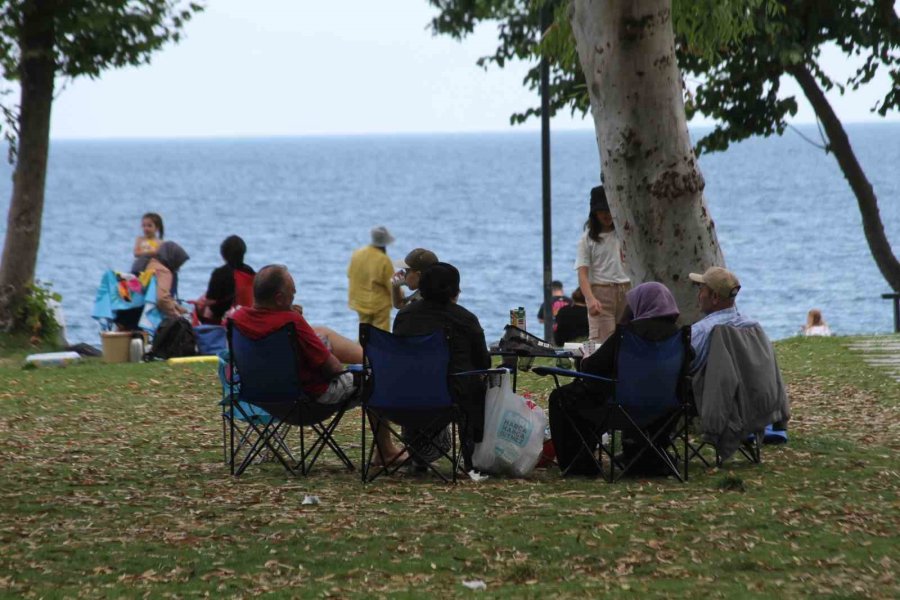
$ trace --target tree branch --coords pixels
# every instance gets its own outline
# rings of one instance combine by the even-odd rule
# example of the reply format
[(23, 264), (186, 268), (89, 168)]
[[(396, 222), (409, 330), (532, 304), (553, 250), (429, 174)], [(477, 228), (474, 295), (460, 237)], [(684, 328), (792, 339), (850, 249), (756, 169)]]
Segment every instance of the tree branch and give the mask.
[(788, 68), (789, 72), (797, 81), (821, 121), (829, 140), (829, 145), (837, 160), (857, 199), (867, 241), (877, 265), (883, 276), (894, 291), (900, 291), (900, 264), (894, 254), (885, 233), (874, 191), (854, 153), (842, 124), (807, 66), (802, 64)]

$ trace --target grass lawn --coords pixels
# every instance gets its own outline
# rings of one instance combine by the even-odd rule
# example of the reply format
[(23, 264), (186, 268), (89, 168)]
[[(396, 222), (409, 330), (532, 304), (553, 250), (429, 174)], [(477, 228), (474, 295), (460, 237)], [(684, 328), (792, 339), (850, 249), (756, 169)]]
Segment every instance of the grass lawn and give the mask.
[[(732, 460), (721, 470), (694, 467), (687, 485), (668, 479), (625, 481), (611, 485), (598, 480), (561, 479), (555, 469), (540, 471), (530, 480), (491, 479), (452, 486), (415, 478), (381, 480), (365, 487), (331, 457), (308, 478), (287, 478), (277, 463), (254, 464), (240, 480), (230, 477), (222, 460), (218, 381), (212, 366), (171, 367), (165, 364), (105, 365), (96, 361), (58, 369), (20, 369), (21, 353), (0, 347), (0, 597), (249, 596), (270, 593), (277, 596), (524, 597), (648, 596), (791, 597), (799, 595), (900, 598), (900, 452), (900, 386), (845, 348), (849, 338), (789, 339), (776, 345), (795, 412), (788, 447), (765, 447), (762, 466)], [(519, 385), (545, 406), (549, 381), (524, 375)], [(341, 436), (356, 443), (351, 457), (358, 460), (358, 410), (345, 419)], [(471, 592), (461, 582), (484, 580), (486, 592)], [(301, 505), (305, 494), (318, 495), (320, 505)]]

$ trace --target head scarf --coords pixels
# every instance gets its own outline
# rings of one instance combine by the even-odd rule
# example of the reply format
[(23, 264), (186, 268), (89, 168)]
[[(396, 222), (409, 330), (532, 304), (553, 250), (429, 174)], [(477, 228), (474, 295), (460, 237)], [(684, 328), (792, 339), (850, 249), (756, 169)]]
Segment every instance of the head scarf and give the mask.
[(157, 252), (156, 258), (175, 274), (181, 267), (190, 257), (182, 247), (173, 241), (165, 241), (160, 246)]
[(678, 317), (680, 312), (673, 296), (666, 286), (657, 282), (649, 282), (637, 286), (627, 293), (626, 300), (632, 314), (632, 320), (666, 317)]

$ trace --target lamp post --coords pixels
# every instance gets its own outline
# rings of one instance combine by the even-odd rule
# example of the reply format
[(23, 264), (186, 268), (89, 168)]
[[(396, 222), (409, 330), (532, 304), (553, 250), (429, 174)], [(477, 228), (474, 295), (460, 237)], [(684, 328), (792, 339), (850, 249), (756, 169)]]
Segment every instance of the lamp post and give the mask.
[[(546, 56), (546, 52), (542, 51), (540, 67), (541, 85), (541, 125), (542, 171), (543, 262), (543, 303), (544, 325), (544, 339), (553, 343), (553, 334), (552, 290), (551, 285), (552, 280), (551, 209), (550, 137), (549, 80), (549, 63)], [(550, 11), (547, 1), (541, 6), (540, 19), (540, 29), (542, 38), (550, 26)]]

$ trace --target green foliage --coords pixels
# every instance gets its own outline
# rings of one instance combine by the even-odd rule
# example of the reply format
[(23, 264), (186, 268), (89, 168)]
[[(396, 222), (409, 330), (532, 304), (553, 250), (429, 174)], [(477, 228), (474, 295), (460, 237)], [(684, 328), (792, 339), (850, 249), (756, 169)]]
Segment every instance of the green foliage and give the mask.
[[(511, 60), (536, 61), (526, 74), (522, 84), (537, 93), (540, 85), (540, 58), (543, 52), (550, 64), (550, 107), (551, 115), (568, 108), (572, 113), (586, 114), (590, 108), (590, 101), (578, 58), (569, 20), (569, 0), (428, 0), (440, 11), (431, 22), (431, 29), (436, 33), (462, 40), (481, 23), (492, 23), (498, 26), (499, 45), (494, 53), (480, 58), (476, 63), (484, 69), (492, 65), (502, 68)], [(675, 25), (684, 30), (692, 43), (691, 50), (711, 57), (722, 44), (742, 39), (753, 29), (746, 20), (747, 9), (759, 6), (774, 13), (778, 8), (764, 0), (676, 0), (673, 7)], [(532, 107), (511, 116), (511, 123), (522, 123), (531, 117), (540, 115), (540, 107)], [(540, 29), (540, 12), (545, 7), (551, 12), (551, 26), (543, 33)]]
[(784, 11), (778, 2), (766, 0), (672, 0), (673, 26), (683, 43), (683, 51), (694, 53), (710, 60), (715, 60), (726, 44), (741, 43), (760, 29), (777, 33), (777, 23), (766, 21), (757, 24), (750, 16), (758, 12), (773, 18)]
[[(586, 85), (580, 70), (567, 16), (568, 0), (428, 0), (440, 10), (429, 25), (435, 34), (448, 35), (459, 40), (465, 39), (481, 23), (497, 24), (499, 43), (495, 53), (478, 58), (477, 65), (486, 69), (491, 66), (502, 68), (511, 60), (535, 61), (526, 74), (522, 84), (536, 92), (540, 85), (540, 70), (539, 59), (542, 51), (547, 53), (550, 69), (550, 110), (552, 114), (567, 108), (573, 113), (586, 113), (590, 108)], [(531, 107), (510, 117), (511, 124), (522, 123), (531, 117), (540, 115), (540, 107)], [(552, 14), (552, 23), (547, 32), (542, 32), (540, 26), (540, 13), (545, 6)]]
[[(55, 59), (59, 75), (75, 78), (84, 75), (95, 78), (106, 68), (143, 64), (149, 62), (151, 54), (168, 41), (178, 41), (182, 29), (195, 13), (204, 9), (200, 3), (168, 0), (69, 0), (45, 3), (51, 15), (55, 37)], [(18, 40), (24, 11), (33, 3), (26, 0), (7, 1), (0, 11), (0, 63), (3, 69), (3, 77), (8, 80), (17, 80), (19, 61)]]
[[(794, 64), (807, 64), (825, 89), (853, 90), (870, 82), (879, 69), (887, 69), (893, 84), (872, 110), (883, 116), (900, 105), (900, 25), (892, 0), (673, 0), (673, 24), (677, 38), (677, 61), (685, 77), (699, 79), (700, 83), (685, 103), (688, 117), (701, 113), (721, 123), (698, 143), (698, 152), (724, 150), (732, 142), (756, 135), (782, 134), (787, 125), (786, 119), (797, 112), (797, 98), (781, 94), (780, 80)], [(481, 23), (497, 23), (500, 39), (495, 53), (478, 59), (479, 66), (495, 65), (502, 68), (509, 60), (537, 61), (543, 51), (551, 63), (550, 108), (552, 113), (565, 109), (586, 114), (590, 108), (588, 94), (575, 51), (568, 18), (568, 0), (428, 0), (440, 11), (431, 24), (433, 32), (462, 39)], [(833, 81), (817, 63), (822, 47), (832, 42), (849, 56), (861, 57), (864, 63), (844, 82)], [(542, 37), (539, 28), (539, 9), (546, 4), (553, 10), (554, 23)], [(537, 63), (527, 72), (523, 85), (537, 92), (541, 78)], [(540, 108), (532, 107), (510, 117), (514, 124), (540, 114)]]
[(52, 284), (37, 281), (29, 286), (28, 291), (21, 302), (14, 309), (15, 319), (14, 330), (27, 333), (38, 340), (51, 341), (60, 333), (60, 325), (56, 320), (51, 302), (61, 302), (62, 296), (52, 290)]
[[(884, 0), (781, 0), (778, 12), (757, 9), (748, 13), (748, 20), (755, 24), (754, 31), (743, 42), (726, 44), (713, 58), (680, 50), (679, 64), (686, 76), (693, 75), (702, 80), (687, 107), (688, 117), (698, 112), (716, 119), (720, 124), (697, 144), (700, 152), (724, 150), (731, 143), (755, 135), (781, 134), (787, 126), (787, 118), (797, 112), (797, 98), (780, 94), (780, 80), (796, 65), (806, 65), (826, 91), (836, 87), (841, 94), (870, 82), (879, 69), (886, 69), (894, 83), (883, 98), (870, 109), (882, 116), (900, 105), (900, 24), (892, 3)], [(848, 79), (842, 82), (833, 80), (819, 64), (821, 48), (834, 43), (849, 57), (859, 57), (863, 62)]]
[[(149, 63), (152, 53), (170, 41), (177, 42), (185, 25), (194, 14), (203, 10), (203, 5), (199, 2), (174, 0), (23, 0), (7, 0), (0, 7), (0, 75), (7, 81), (18, 81), (21, 55), (19, 46), (24, 14), (28, 11), (38, 11), (46, 15), (54, 36), (54, 58), (59, 76), (74, 78), (82, 76), (97, 78), (105, 69)], [(4, 109), (8, 127), (14, 132), (14, 113)]]

